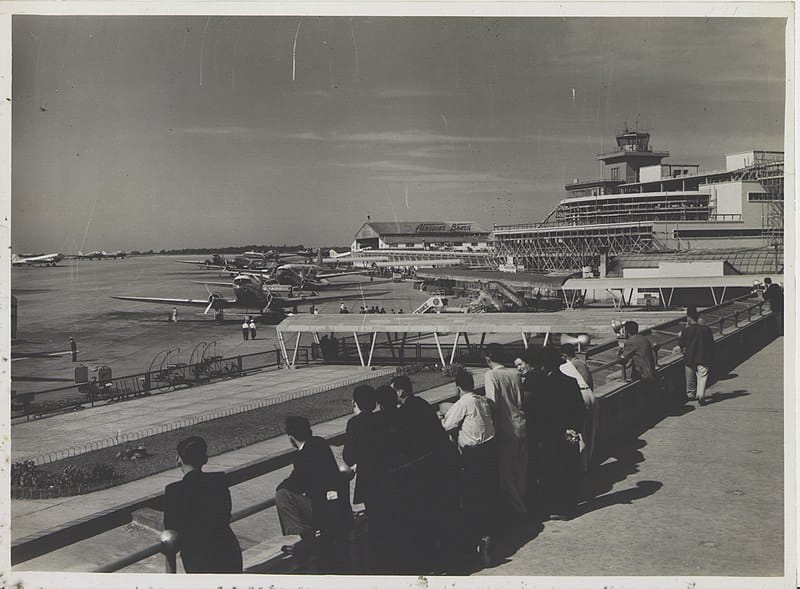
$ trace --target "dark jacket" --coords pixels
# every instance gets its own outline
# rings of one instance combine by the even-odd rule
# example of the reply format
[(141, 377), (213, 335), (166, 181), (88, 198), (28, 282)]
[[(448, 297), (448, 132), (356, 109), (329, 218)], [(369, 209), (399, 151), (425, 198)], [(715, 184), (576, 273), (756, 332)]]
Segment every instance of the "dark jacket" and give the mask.
[(656, 373), (656, 359), (653, 347), (649, 339), (641, 334), (637, 333), (626, 340), (623, 349), (623, 357), (625, 361), (632, 361), (631, 377), (635, 380), (639, 379), (644, 380), (654, 380)]
[(380, 419), (376, 413), (361, 413), (348, 420), (346, 428), (346, 437), (342, 455), (343, 460), (350, 466), (357, 465), (357, 470), (354, 494), (354, 502), (363, 504), (376, 468), (381, 446), (380, 441), (381, 434), (379, 425)]
[(783, 311), (783, 292), (780, 286), (776, 283), (772, 283), (763, 291), (763, 298), (770, 303), (771, 310), (776, 311)]
[(312, 512), (315, 526), (323, 528), (345, 522), (352, 514), (349, 497), (349, 482), (341, 472), (327, 441), (320, 437), (314, 436), (305, 442), (294, 458), (294, 467), (291, 475), (279, 485), (278, 489), (284, 488), (312, 499)]
[(448, 436), (443, 427), (434, 407), (421, 398), (411, 394), (404, 402), (398, 410), (397, 416), (408, 434), (407, 441), (408, 446), (405, 450), (412, 459), (435, 450), (443, 445), (447, 445), (449, 441)]
[(686, 366), (695, 369), (698, 365), (711, 366), (713, 362), (714, 338), (711, 330), (708, 326), (699, 324), (688, 324), (681, 332), (679, 339), (679, 344), (684, 353), (684, 361)]
[(549, 375), (537, 378), (537, 389), (529, 404), (529, 410), (533, 420), (529, 425), (529, 436), (533, 435), (536, 443), (546, 447), (558, 448), (567, 445), (565, 432), (569, 429), (581, 434), (586, 409), (580, 389), (575, 379), (556, 370)]
[(242, 572), (242, 557), (239, 543), (230, 527), (231, 507), (231, 498), (225, 474), (221, 472), (205, 472), (194, 470), (187, 473), (181, 481), (169, 484), (165, 489), (164, 512), (164, 528), (178, 531), (178, 544), (186, 572)]

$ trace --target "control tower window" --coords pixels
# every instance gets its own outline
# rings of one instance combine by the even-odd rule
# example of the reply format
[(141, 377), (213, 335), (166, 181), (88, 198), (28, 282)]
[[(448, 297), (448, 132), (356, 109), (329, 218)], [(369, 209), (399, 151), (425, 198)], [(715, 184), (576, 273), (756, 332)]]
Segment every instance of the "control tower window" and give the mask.
[(611, 180), (619, 180), (619, 168), (615, 167), (611, 169)]

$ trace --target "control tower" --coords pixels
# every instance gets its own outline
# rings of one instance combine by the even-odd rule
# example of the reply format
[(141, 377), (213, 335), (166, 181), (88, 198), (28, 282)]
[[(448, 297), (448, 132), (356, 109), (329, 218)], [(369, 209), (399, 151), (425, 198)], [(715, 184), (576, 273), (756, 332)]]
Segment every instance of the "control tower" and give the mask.
[(609, 153), (599, 154), (596, 158), (604, 163), (603, 179), (625, 183), (640, 182), (639, 171), (641, 167), (661, 164), (662, 160), (670, 155), (668, 151), (653, 151), (649, 144), (651, 134), (638, 131), (631, 130), (626, 127), (624, 131), (616, 136), (617, 150)]

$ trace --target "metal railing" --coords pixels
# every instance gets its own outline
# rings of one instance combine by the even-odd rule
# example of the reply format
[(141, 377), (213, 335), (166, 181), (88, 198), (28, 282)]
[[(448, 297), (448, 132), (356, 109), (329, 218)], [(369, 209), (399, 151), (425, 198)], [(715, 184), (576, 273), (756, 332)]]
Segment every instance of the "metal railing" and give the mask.
[[(160, 536), (158, 541), (140, 550), (102, 566), (96, 568), (91, 572), (102, 573), (116, 572), (158, 554), (163, 554), (165, 558), (165, 573), (177, 574), (177, 544), (178, 534), (172, 530), (165, 530)], [(274, 496), (231, 513), (230, 524), (276, 506), (276, 501)]]
[[(194, 364), (171, 364), (161, 369), (99, 381), (77, 384), (34, 392), (11, 394), (11, 418), (24, 417), (28, 418), (88, 406), (94, 407), (96, 403), (105, 403), (169, 392), (176, 389), (199, 385), (217, 380), (239, 376), (250, 372), (272, 368), (279, 368), (283, 365), (280, 350), (276, 349), (267, 351), (229, 357), (211, 357)], [(308, 364), (317, 357), (317, 347), (302, 346), (298, 351), (297, 364)]]

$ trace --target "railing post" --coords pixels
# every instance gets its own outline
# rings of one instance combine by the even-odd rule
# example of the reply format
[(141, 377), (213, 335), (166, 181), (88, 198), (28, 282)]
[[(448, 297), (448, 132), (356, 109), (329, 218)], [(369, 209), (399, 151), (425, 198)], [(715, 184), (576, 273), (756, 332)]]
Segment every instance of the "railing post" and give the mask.
[(165, 573), (174, 574), (177, 572), (177, 549), (176, 551), (178, 535), (174, 530), (166, 530), (160, 535), (160, 540), (162, 544), (162, 552), (165, 557)]

